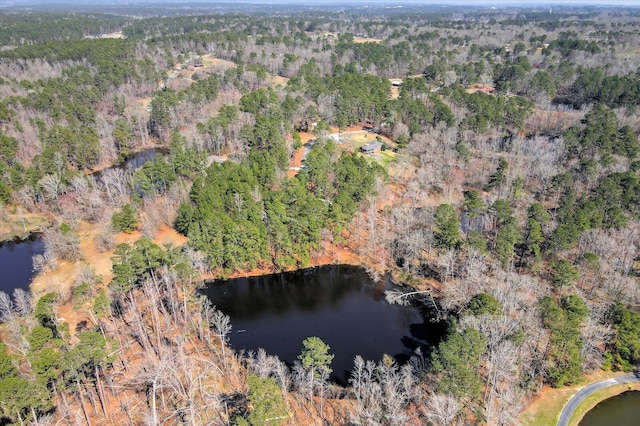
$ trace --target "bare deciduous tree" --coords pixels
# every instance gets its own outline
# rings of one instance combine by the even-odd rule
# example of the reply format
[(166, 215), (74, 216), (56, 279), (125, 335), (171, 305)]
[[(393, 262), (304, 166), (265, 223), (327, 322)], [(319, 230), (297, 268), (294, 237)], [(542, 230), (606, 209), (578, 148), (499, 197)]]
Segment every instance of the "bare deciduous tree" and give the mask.
[(119, 168), (110, 168), (101, 173), (99, 180), (102, 184), (107, 196), (107, 200), (113, 205), (118, 205), (122, 197), (125, 197), (128, 193), (129, 183), (131, 179), (131, 175)]
[(38, 184), (42, 189), (46, 198), (49, 200), (55, 200), (62, 191), (62, 182), (60, 176), (57, 174), (49, 174), (41, 178), (38, 182)]
[(355, 357), (353, 369), (349, 380), (355, 399), (355, 411), (353, 414), (353, 421), (368, 424), (374, 424), (379, 423), (382, 393), (382, 389), (375, 379), (376, 371), (376, 367), (374, 361), (364, 361), (360, 355)]
[(424, 408), (423, 412), (426, 418), (433, 426), (448, 425), (455, 425), (461, 422), (461, 413), (463, 406), (461, 402), (451, 396), (435, 393), (429, 393), (424, 402)]
[(213, 327), (215, 335), (220, 339), (220, 341), (222, 352), (222, 357), (224, 360), (226, 356), (225, 351), (225, 347), (227, 343), (228, 339), (228, 335), (231, 331), (232, 327), (230, 317), (220, 311), (214, 308), (210, 311), (208, 319), (211, 326)]
[(33, 312), (32, 299), (31, 295), (29, 292), (19, 288), (16, 288), (13, 294), (15, 302), (15, 308), (19, 315), (25, 317), (29, 315)]
[(14, 312), (13, 313), (14, 306), (10, 296), (6, 293), (4, 291), (0, 291), (0, 322), (8, 322), (13, 318)]
[(54, 254), (51, 250), (45, 250), (44, 254), (38, 254), (34, 255), (32, 260), (34, 272), (39, 273), (54, 270), (57, 260)]
[(72, 231), (63, 231), (60, 229), (50, 228), (44, 232), (43, 237), (45, 245), (45, 251), (50, 251), (51, 255), (50, 258), (57, 258), (66, 259), (72, 261), (77, 261), (81, 259), (82, 255), (80, 248), (78, 235)]

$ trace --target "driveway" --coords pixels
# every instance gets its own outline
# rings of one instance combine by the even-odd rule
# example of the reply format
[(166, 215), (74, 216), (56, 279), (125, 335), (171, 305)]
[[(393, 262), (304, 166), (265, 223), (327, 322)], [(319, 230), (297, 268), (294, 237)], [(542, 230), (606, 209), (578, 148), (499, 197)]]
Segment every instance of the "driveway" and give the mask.
[(557, 424), (559, 426), (568, 426), (573, 413), (579, 404), (590, 395), (599, 390), (615, 385), (633, 382), (640, 382), (640, 379), (633, 374), (628, 374), (628, 375), (612, 378), (593, 383), (590, 384), (582, 388), (574, 395), (571, 398), (564, 407), (559, 417)]

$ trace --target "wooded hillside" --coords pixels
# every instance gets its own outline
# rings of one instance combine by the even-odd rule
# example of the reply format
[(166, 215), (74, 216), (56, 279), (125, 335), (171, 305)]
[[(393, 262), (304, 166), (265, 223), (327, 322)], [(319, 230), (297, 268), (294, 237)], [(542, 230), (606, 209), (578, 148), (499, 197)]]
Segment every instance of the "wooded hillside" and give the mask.
[[(5, 424), (371, 424), (519, 424), (518, 416), (540, 389), (575, 384), (592, 370), (631, 371), (640, 365), (640, 14), (637, 8), (486, 8), (278, 6), (172, 7), (164, 12), (147, 5), (83, 7), (74, 11), (2, 7), (0, 16), (0, 235), (21, 236), (34, 216), (40, 219), (45, 252), (33, 259), (38, 274), (30, 293), (19, 289), (10, 295), (0, 292), (0, 423)], [(408, 290), (387, 299), (432, 308), (448, 328), (440, 344), (400, 365), (392, 356), (379, 360), (355, 359), (349, 387), (330, 382), (331, 348), (311, 335), (293, 368), (266, 352), (242, 354), (227, 345), (231, 319), (197, 295), (205, 279), (289, 270), (339, 261), (359, 262), (376, 280), (388, 273)]]

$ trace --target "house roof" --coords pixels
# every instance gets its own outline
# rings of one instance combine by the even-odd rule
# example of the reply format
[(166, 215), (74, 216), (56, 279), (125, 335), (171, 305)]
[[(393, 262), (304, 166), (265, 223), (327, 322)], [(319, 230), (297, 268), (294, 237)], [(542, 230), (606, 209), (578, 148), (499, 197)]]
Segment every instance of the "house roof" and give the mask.
[(381, 148), (383, 144), (377, 141), (373, 142), (370, 142), (362, 146), (361, 149), (363, 151), (374, 151), (379, 148)]

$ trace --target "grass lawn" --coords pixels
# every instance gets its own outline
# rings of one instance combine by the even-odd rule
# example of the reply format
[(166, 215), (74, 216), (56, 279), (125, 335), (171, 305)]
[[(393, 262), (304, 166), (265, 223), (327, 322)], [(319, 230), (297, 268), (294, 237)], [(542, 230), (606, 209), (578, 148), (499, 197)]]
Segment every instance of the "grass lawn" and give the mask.
[(361, 154), (370, 164), (374, 162), (377, 163), (389, 172), (389, 167), (392, 163), (397, 162), (396, 153), (390, 150), (385, 151), (381, 151), (377, 153), (373, 154)]
[(594, 393), (584, 400), (575, 410), (569, 422), (569, 426), (577, 426), (587, 412), (594, 408), (598, 403), (627, 391), (632, 390), (640, 391), (640, 383), (631, 383), (627, 384), (621, 384), (602, 389)]
[[(586, 377), (582, 383), (572, 386), (557, 389), (546, 387), (539, 394), (522, 413), (517, 424), (525, 426), (556, 426), (559, 415), (565, 405), (572, 396), (580, 389), (588, 384), (616, 376), (626, 374), (621, 372), (613, 374), (609, 371), (599, 371)], [(619, 385), (604, 389), (593, 394), (579, 405), (572, 418), (570, 424), (575, 426), (588, 410), (592, 408), (603, 400), (628, 390), (630, 386), (624, 385)], [(640, 388), (639, 384), (634, 384), (636, 388)]]
[(364, 131), (361, 132), (341, 135), (340, 139), (341, 141), (341, 149), (351, 152), (356, 152), (365, 144), (376, 140), (376, 134)]
[(392, 151), (388, 150), (384, 151), (382, 151), (374, 156), (377, 161), (386, 169), (388, 169), (388, 167), (391, 163), (396, 161), (396, 153)]
[(378, 152), (371, 155), (365, 155), (368, 161), (372, 162), (375, 161), (383, 167), (388, 170), (390, 165), (397, 161), (396, 154), (393, 150), (398, 145), (390, 139), (384, 136), (381, 136), (375, 133), (363, 130), (361, 131), (349, 131), (340, 135), (340, 143), (339, 147), (342, 151), (351, 152), (358, 152), (362, 146), (367, 143), (374, 142), (380, 138), (383, 143), (387, 145), (387, 150)]
[(526, 426), (555, 426), (560, 413), (565, 404), (570, 398), (582, 385), (579, 386), (559, 389), (543, 389), (541, 395), (537, 397), (521, 416), (519, 424)]

